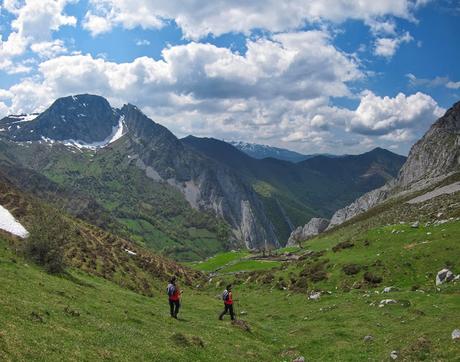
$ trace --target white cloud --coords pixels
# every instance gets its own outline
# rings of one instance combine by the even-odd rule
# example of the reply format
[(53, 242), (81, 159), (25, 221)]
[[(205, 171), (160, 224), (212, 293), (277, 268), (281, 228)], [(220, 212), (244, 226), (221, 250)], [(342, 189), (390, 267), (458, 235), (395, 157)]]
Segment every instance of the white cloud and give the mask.
[(11, 23), (12, 31), (6, 40), (0, 39), (0, 56), (7, 58), (17, 56), (23, 54), (31, 44), (50, 42), (52, 32), (56, 31), (63, 26), (76, 26), (76, 18), (72, 16), (68, 16), (64, 14), (64, 9), (66, 5), (75, 0), (26, 0), (23, 2), (11, 1), (4, 1), (4, 7), (16, 17)]
[(450, 89), (460, 89), (460, 82), (451, 81), (448, 77), (444, 76), (444, 77), (437, 76), (431, 79), (429, 78), (417, 78), (413, 73), (409, 73), (405, 75), (409, 80), (409, 85), (413, 87), (439, 87), (443, 86)]
[(447, 88), (454, 89), (460, 89), (460, 81), (457, 82), (449, 81), (446, 85)]
[(380, 38), (376, 39), (374, 46), (375, 46), (374, 51), (375, 55), (384, 57), (390, 60), (396, 52), (399, 46), (404, 43), (407, 43), (413, 40), (413, 38), (408, 31), (401, 36), (393, 38)]
[(413, 19), (412, 13), (415, 8), (414, 2), (410, 0), (386, 0), (367, 2), (359, 0), (295, 0), (287, 1), (268, 0), (263, 2), (240, 0), (231, 1), (221, 0), (203, 2), (198, 0), (183, 1), (175, 0), (168, 1), (152, 0), (141, 0), (134, 2), (130, 0), (90, 0), (92, 7), (86, 15), (84, 25), (94, 36), (108, 31), (115, 26), (121, 26), (130, 29), (135, 27), (150, 28), (161, 28), (167, 19), (173, 19), (182, 30), (186, 37), (195, 40), (210, 34), (219, 35), (230, 32), (236, 32), (249, 33), (252, 29), (261, 28), (273, 32), (282, 32), (296, 29), (307, 23), (313, 23), (321, 21), (341, 22), (348, 19), (355, 19), (366, 20), (388, 16), (393, 16), (408, 19)]
[(9, 59), (5, 59), (1, 61), (0, 62), (0, 70), (3, 71), (8, 74), (16, 74), (27, 73), (31, 71), (31, 67), (23, 63), (15, 63), (13, 62)]
[(149, 40), (145, 39), (139, 39), (136, 41), (136, 45), (139, 46), (147, 46), (151, 44)]
[(377, 36), (378, 35), (396, 35), (396, 24), (394, 20), (392, 19), (383, 20), (370, 18), (372, 19), (370, 19), (366, 20), (366, 24), (370, 27), (372, 33)]
[(435, 100), (428, 95), (418, 92), (410, 96), (400, 93), (394, 98), (386, 97), (380, 97), (369, 91), (365, 91), (349, 125), (351, 131), (367, 135), (387, 135), (394, 131), (401, 130), (417, 129), (425, 131), (428, 126), (444, 113), (444, 110), (438, 106)]
[(38, 54), (42, 58), (46, 58), (48, 59), (53, 58), (59, 55), (67, 53), (67, 49), (64, 44), (63, 40), (56, 39), (58, 40), (42, 42), (33, 44), (31, 46), (32, 51)]

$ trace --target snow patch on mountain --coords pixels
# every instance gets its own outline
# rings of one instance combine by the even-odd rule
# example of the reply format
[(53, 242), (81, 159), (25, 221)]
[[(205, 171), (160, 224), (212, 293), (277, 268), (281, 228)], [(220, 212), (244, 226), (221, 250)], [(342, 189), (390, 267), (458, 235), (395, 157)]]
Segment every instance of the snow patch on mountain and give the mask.
[(29, 233), (14, 217), (7, 209), (0, 205), (0, 229), (1, 229), (19, 237), (24, 238), (28, 237)]
[(121, 138), (127, 131), (126, 125), (124, 121), (124, 115), (120, 116), (118, 124), (112, 128), (112, 132), (107, 138), (102, 141), (95, 142), (89, 143), (79, 140), (70, 139), (66, 140), (60, 141), (53, 140), (42, 136), (42, 140), (48, 143), (61, 143), (67, 146), (71, 147), (75, 147), (79, 149), (87, 149), (94, 150), (99, 149), (105, 147), (110, 144)]

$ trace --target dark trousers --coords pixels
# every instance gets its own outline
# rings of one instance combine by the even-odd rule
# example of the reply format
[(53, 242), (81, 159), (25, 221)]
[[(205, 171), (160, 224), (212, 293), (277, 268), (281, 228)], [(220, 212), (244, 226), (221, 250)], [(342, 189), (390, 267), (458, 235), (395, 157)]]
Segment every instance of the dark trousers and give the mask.
[(170, 313), (172, 317), (177, 318), (178, 313), (180, 308), (180, 302), (178, 300), (176, 301), (169, 300), (170, 309)]
[(231, 319), (232, 320), (236, 319), (234, 317), (233, 305), (231, 304), (224, 304), (225, 308), (223, 312), (220, 314), (219, 319), (222, 320), (224, 315), (228, 313), (230, 313)]

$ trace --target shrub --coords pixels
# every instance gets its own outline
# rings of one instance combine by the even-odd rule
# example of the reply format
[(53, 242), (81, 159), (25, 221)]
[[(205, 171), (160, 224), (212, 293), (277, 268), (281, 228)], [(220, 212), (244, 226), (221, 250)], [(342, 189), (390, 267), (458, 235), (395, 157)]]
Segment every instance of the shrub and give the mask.
[(337, 252), (344, 249), (350, 248), (354, 246), (354, 244), (349, 241), (343, 241), (345, 242), (341, 242), (334, 246), (332, 249), (334, 252)]
[(65, 225), (57, 211), (40, 208), (35, 211), (36, 215), (33, 226), (30, 229), (30, 236), (24, 241), (23, 248), (25, 256), (37, 264), (43, 266), (48, 273), (55, 274), (62, 273), (65, 269), (64, 254), (63, 247), (68, 235), (68, 225)]
[(374, 284), (378, 284), (382, 282), (383, 280), (384, 279), (380, 276), (373, 274), (370, 272), (366, 272), (364, 275), (364, 280), (368, 282), (369, 283)]
[(356, 264), (347, 264), (343, 266), (342, 269), (346, 275), (353, 275), (357, 274), (361, 270), (361, 266)]

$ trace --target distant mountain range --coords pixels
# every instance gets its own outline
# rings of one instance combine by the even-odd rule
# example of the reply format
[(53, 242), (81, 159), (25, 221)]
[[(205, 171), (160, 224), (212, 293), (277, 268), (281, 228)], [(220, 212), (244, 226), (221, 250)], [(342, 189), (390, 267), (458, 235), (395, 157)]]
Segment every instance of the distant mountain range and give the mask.
[(382, 185), (397, 174), (406, 158), (382, 149), (376, 149), (361, 155), (336, 158), (317, 156), (295, 163), (273, 158), (256, 159), (225, 142), (213, 139), (190, 137), (179, 140), (167, 129), (148, 118), (136, 106), (128, 104), (119, 109), (113, 107), (102, 97), (85, 94), (57, 99), (46, 111), (38, 115), (19, 115), (6, 117), (0, 121), (0, 170), (5, 179), (16, 187), (63, 208), (74, 215), (121, 236), (138, 242), (181, 260), (199, 259), (228, 248), (242, 246), (252, 248), (283, 245), (294, 227), (303, 224), (312, 216), (330, 217), (334, 212), (366, 192)]
[(297, 163), (317, 156), (322, 155), (330, 157), (342, 157), (329, 154), (317, 154), (307, 155), (286, 149), (266, 145), (250, 143), (239, 141), (226, 141), (230, 144), (241, 151), (252, 157), (257, 159), (272, 158)]

